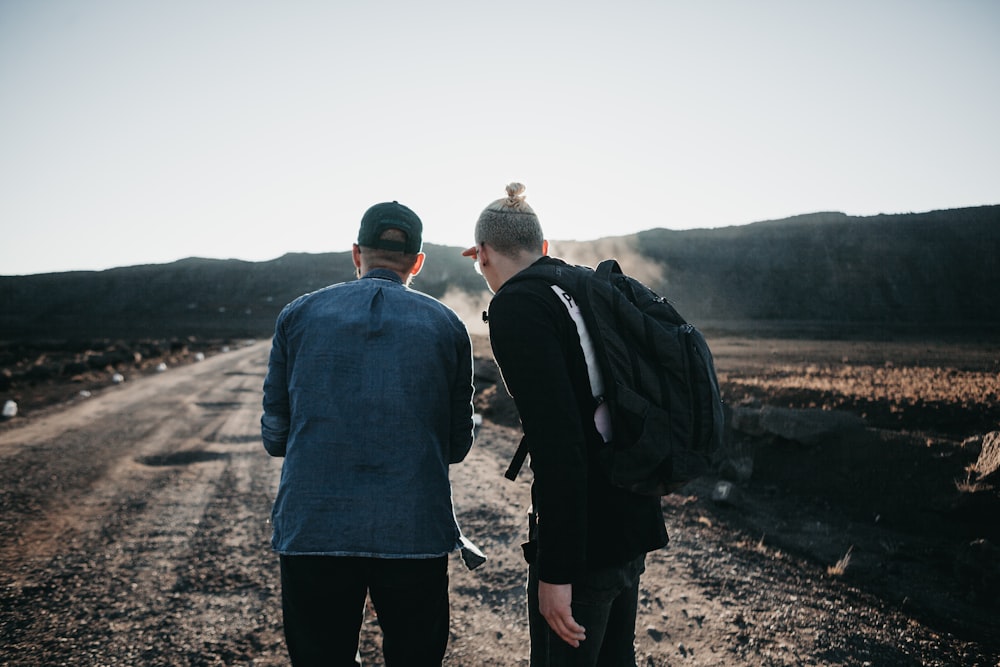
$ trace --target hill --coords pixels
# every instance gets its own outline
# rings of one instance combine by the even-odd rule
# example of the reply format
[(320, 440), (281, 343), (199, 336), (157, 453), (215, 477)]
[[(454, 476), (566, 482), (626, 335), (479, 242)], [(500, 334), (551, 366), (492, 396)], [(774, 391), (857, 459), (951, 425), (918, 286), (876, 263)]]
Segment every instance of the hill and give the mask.
[[(620, 257), (623, 267), (672, 300), (689, 319), (705, 327), (845, 331), (855, 328), (899, 333), (931, 327), (938, 332), (994, 331), (1000, 324), (1000, 205), (909, 214), (856, 217), (838, 213), (819, 213), (719, 229), (676, 231), (658, 229), (586, 243), (553, 243), (555, 254), (586, 264), (606, 255)], [(190, 336), (207, 337), (257, 337), (269, 335), (279, 308), (300, 294), (354, 277), (349, 252), (316, 254), (289, 254), (267, 262), (191, 258), (167, 264), (23, 276), (0, 276), (0, 341)], [(469, 298), (469, 313), (488, 303), (483, 282), (457, 248), (427, 244), (428, 260), (414, 287), (456, 305)]]
[(770, 321), (792, 320), (831, 323), (876, 324), (881, 326), (930, 325), (959, 329), (996, 325), (1000, 320), (1000, 205), (915, 214), (853, 217), (838, 213), (822, 213), (717, 230), (693, 231), (680, 238), (677, 232), (654, 230), (637, 235), (648, 256), (665, 267), (664, 293), (702, 295), (684, 306), (692, 319)]

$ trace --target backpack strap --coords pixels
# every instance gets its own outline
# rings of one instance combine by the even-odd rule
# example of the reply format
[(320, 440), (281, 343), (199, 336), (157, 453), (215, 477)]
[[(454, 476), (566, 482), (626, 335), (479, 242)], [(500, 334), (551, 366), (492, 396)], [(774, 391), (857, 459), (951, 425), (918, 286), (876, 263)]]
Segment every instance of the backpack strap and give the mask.
[[(605, 382), (598, 360), (594, 341), (587, 327), (577, 298), (559, 285), (552, 285), (552, 288), (567, 309), (569, 315), (577, 329), (578, 335), (585, 360), (592, 394), (597, 403), (594, 414), (594, 424), (603, 441), (607, 443), (611, 441), (613, 432), (609, 409), (605, 399)], [(599, 265), (606, 268), (608, 272), (618, 268), (618, 263), (614, 260), (607, 260)]]
[[(596, 358), (595, 348), (576, 299), (570, 292), (557, 284), (549, 284), (559, 300), (565, 306), (571, 319), (576, 327), (587, 367), (591, 393), (597, 402), (594, 418), (595, 425), (605, 443), (610, 442), (612, 433), (611, 423), (607, 405), (604, 401), (604, 384), (602, 374)], [(515, 480), (528, 454), (526, 438), (523, 436), (504, 476), (511, 481)], [(599, 268), (604, 268), (607, 274), (615, 270), (620, 271), (617, 261), (613, 260), (603, 261)]]
[(577, 330), (587, 367), (592, 396), (599, 401), (603, 401), (604, 391), (604, 384), (602, 375), (596, 359), (596, 354), (593, 341), (583, 319), (583, 315), (576, 297), (559, 285), (550, 285), (554, 292), (566, 308)]
[(523, 465), (528, 453), (526, 436), (521, 439), (509, 466), (504, 475), (505, 478), (514, 481)]

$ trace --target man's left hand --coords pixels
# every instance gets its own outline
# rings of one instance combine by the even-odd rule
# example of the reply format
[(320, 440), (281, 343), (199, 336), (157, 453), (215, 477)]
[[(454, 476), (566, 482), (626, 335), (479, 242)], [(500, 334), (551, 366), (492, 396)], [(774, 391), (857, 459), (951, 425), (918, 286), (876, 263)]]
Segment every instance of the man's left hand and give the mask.
[(575, 648), (579, 647), (581, 641), (586, 640), (585, 628), (577, 623), (573, 617), (571, 608), (572, 598), (572, 584), (550, 584), (543, 581), (539, 581), (538, 595), (539, 611), (546, 620), (552, 630), (564, 641)]

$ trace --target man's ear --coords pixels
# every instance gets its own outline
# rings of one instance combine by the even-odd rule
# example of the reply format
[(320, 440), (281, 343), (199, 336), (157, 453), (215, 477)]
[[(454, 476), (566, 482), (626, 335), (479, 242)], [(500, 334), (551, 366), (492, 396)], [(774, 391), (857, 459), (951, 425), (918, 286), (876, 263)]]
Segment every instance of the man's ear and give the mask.
[(354, 243), (352, 249), (352, 256), (354, 264), (356, 269), (360, 270), (361, 264), (361, 255), (360, 246), (356, 243)]
[(549, 245), (547, 240), (543, 240), (542, 247), (542, 255), (547, 257), (548, 253)]
[(417, 254), (417, 257), (412, 267), (409, 272), (410, 276), (415, 276), (419, 273), (422, 268), (425, 258), (425, 254), (421, 252)]

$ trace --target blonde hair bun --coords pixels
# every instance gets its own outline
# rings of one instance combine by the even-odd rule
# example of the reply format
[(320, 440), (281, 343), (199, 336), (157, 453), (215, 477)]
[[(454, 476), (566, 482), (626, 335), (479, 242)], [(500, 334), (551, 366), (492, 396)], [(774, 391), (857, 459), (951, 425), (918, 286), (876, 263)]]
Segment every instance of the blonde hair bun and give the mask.
[(524, 197), (523, 194), (526, 188), (522, 183), (512, 182), (506, 186), (506, 190), (509, 199), (523, 201)]
[(517, 182), (512, 182), (506, 186), (507, 198), (503, 203), (504, 206), (517, 210), (530, 210), (525, 201), (525, 194), (526, 186)]

